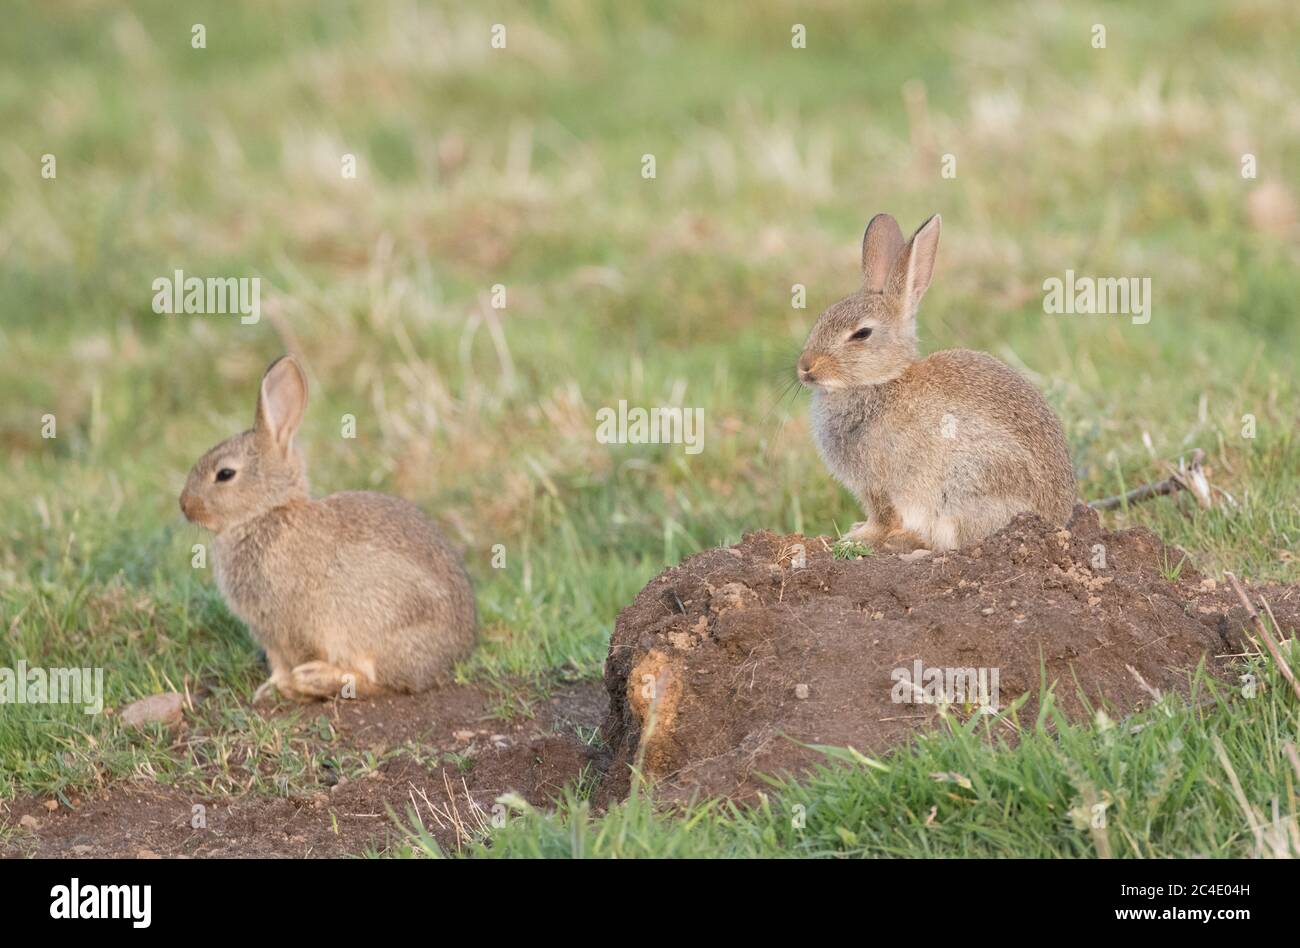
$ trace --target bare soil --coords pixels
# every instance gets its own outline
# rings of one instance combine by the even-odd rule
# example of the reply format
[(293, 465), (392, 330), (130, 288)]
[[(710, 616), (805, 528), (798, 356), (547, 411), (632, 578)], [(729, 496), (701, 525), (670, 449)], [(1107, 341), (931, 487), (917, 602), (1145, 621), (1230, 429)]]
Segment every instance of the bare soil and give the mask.
[[(577, 738), (576, 727), (595, 728), (607, 708), (599, 683), (584, 683), (557, 689), (532, 720), (506, 725), (490, 716), (491, 695), (471, 686), (446, 687), (421, 694), (321, 704), (337, 736), (331, 750), (367, 751), (378, 755), (411, 742), (429, 751), (425, 760), (454, 754), (457, 762), (429, 766), (410, 756), (395, 756), (363, 778), (349, 781), (325, 774), (318, 790), (310, 794), (269, 798), (263, 795), (207, 796), (148, 781), (117, 782), (101, 790), (71, 797), (72, 808), (43, 799), (27, 798), (0, 805), (0, 823), (16, 828), (16, 834), (0, 845), (0, 855), (52, 857), (286, 857), (355, 855), (370, 850), (381, 852), (406, 835), (398, 825), (413, 826), (412, 809), (445, 851), (456, 851), (491, 813), (497, 797), (511, 790), (537, 806), (546, 806), (592, 764), (594, 751)], [(193, 828), (194, 805), (202, 805), (207, 827)], [(270, 714), (291, 713), (291, 707), (281, 707)]]

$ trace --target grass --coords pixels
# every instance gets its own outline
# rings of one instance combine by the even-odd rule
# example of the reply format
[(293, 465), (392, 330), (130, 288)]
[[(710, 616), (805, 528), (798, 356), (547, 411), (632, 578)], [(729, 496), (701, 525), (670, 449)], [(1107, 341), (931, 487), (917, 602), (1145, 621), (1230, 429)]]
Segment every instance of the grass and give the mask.
[(842, 538), (834, 543), (833, 554), (836, 559), (855, 559), (867, 557), (874, 555), (874, 550), (867, 544)]
[[(235, 793), (284, 793), (316, 787), (328, 751), (294, 742), (319, 723), (311, 712), (267, 720), (246, 710), (261, 673), (252, 645), (192, 556), (206, 536), (180, 519), (175, 500), (190, 463), (212, 444), (248, 424), (260, 370), (287, 347), (304, 354), (314, 391), (303, 433), (316, 491), (372, 486), (416, 500), (466, 548), (483, 618), (484, 644), (457, 677), (495, 687), (501, 716), (520, 715), (557, 679), (599, 677), (613, 616), (663, 566), (757, 528), (835, 535), (860, 516), (813, 451), (802, 393), (783, 393), (801, 342), (820, 309), (854, 288), (862, 227), (886, 208), (909, 228), (937, 210), (945, 217), (938, 271), (921, 313), (922, 348), (981, 347), (1021, 369), (1043, 390), (1064, 421), (1085, 497), (1103, 496), (1163, 476), (1162, 463), (1199, 446), (1238, 507), (1201, 510), (1165, 498), (1108, 516), (1109, 526), (1145, 525), (1188, 551), (1201, 571), (1296, 582), (1300, 520), (1294, 183), (1284, 172), (1300, 165), (1293, 90), (1300, 75), (1290, 45), (1300, 14), (1281, 0), (1225, 6), (1196, 0), (1156, 14), (1126, 4), (934, 3), (914, 9), (756, 6), (743, 18), (697, 3), (504, 5), (490, 13), (450, 4), (217, 4), (204, 11), (207, 49), (190, 47), (192, 15), (170, 4), (13, 7), (0, 49), (0, 665), (103, 666), (109, 706), (162, 690), (205, 690), (182, 749), (64, 705), (9, 705), (0, 710), (0, 801), (142, 777)], [(840, 767), (773, 793), (770, 810), (663, 813), (638, 800), (595, 818), (576, 799), (557, 816), (522, 814), (476, 853), (1093, 854), (1095, 841), (1066, 818), (1088, 792), (1117, 799), (1107, 843), (1119, 855), (1245, 854), (1256, 845), (1211, 744), (1216, 735), (1252, 806), (1296, 813), (1284, 749), (1300, 725), (1294, 703), (1275, 691), (1210, 712), (1167, 706), (1143, 730), (1062, 728), (985, 756), (966, 732), (936, 736), (889, 768)], [(1066, 271), (1152, 278), (1152, 321), (1044, 315), (1041, 282)], [(193, 275), (260, 276), (262, 320), (153, 314), (151, 280), (178, 267)], [(705, 450), (597, 443), (595, 412), (620, 401), (703, 407)], [(809, 806), (803, 834), (782, 829), (791, 801)], [(928, 781), (927, 771), (965, 773), (972, 790)], [(506, 51), (487, 45), (495, 22), (509, 27)], [(790, 48), (792, 23), (807, 25), (808, 49)], [(484, 304), (496, 283), (507, 287), (504, 311)], [(1092, 23), (1107, 25), (1107, 49), (1091, 48)], [(1258, 179), (1240, 176), (1245, 152), (1258, 158)], [(342, 155), (357, 156), (357, 178), (341, 177)], [(57, 178), (40, 177), (44, 154), (56, 156)], [(356, 438), (339, 437), (344, 414), (356, 417)], [(657, 178), (641, 177), (644, 154), (656, 155)], [(793, 285), (806, 287), (806, 309), (791, 307)]]

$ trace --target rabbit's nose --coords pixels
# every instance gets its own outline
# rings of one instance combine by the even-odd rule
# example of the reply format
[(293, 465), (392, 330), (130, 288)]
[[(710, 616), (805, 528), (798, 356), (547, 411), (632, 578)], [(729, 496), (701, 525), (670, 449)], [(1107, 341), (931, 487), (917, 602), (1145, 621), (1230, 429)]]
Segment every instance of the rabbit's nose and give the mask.
[(812, 381), (815, 377), (812, 372), (814, 360), (808, 353), (802, 353), (797, 364), (798, 374), (803, 381)]
[(193, 496), (187, 493), (182, 493), (179, 500), (180, 508), (187, 519), (193, 520), (199, 505)]

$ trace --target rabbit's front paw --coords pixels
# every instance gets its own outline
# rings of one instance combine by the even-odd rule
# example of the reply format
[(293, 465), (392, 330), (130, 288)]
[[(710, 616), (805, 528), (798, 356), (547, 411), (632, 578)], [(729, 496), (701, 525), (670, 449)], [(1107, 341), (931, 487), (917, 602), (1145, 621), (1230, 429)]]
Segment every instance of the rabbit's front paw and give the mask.
[(923, 550), (926, 556), (931, 552), (924, 540), (911, 531), (899, 529), (891, 531), (885, 535), (880, 544), (881, 549), (885, 552), (904, 554), (919, 553)]
[(285, 677), (281, 675), (273, 675), (258, 687), (254, 694), (252, 701), (253, 706), (271, 699), (273, 692), (277, 692), (286, 697), (294, 697)]
[(856, 522), (844, 536), (843, 539), (854, 542), (863, 543), (869, 545), (873, 545), (881, 539), (883, 531), (870, 521)]

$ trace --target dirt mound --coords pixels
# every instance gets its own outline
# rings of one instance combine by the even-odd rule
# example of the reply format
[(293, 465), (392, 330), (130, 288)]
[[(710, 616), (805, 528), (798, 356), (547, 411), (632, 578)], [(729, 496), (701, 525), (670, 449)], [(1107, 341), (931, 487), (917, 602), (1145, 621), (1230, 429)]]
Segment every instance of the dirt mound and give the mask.
[[(661, 796), (678, 799), (695, 793), (744, 797), (761, 787), (756, 775), (796, 772), (825, 758), (798, 743), (852, 746), (863, 752), (879, 753), (936, 724), (940, 698), (963, 718), (983, 704), (1005, 707), (1022, 694), (1031, 695), (1019, 719), (1032, 721), (1044, 671), (1067, 715), (1077, 720), (1099, 706), (1115, 717), (1147, 705), (1158, 691), (1187, 691), (1189, 674), (1203, 658), (1214, 675), (1233, 674), (1225, 655), (1242, 651), (1245, 613), (1229, 589), (1199, 575), (1185, 554), (1144, 529), (1104, 532), (1092, 510), (1079, 506), (1067, 530), (1024, 514), (988, 540), (964, 550), (914, 559), (885, 554), (838, 560), (828, 539), (753, 533), (735, 547), (701, 553), (657, 576), (618, 617), (604, 677), (612, 704), (602, 730), (615, 756), (601, 795), (611, 800), (626, 792), (628, 765), (639, 760)], [(1275, 590), (1272, 604), (1283, 626), (1298, 625), (1300, 597), (1290, 588)]]

